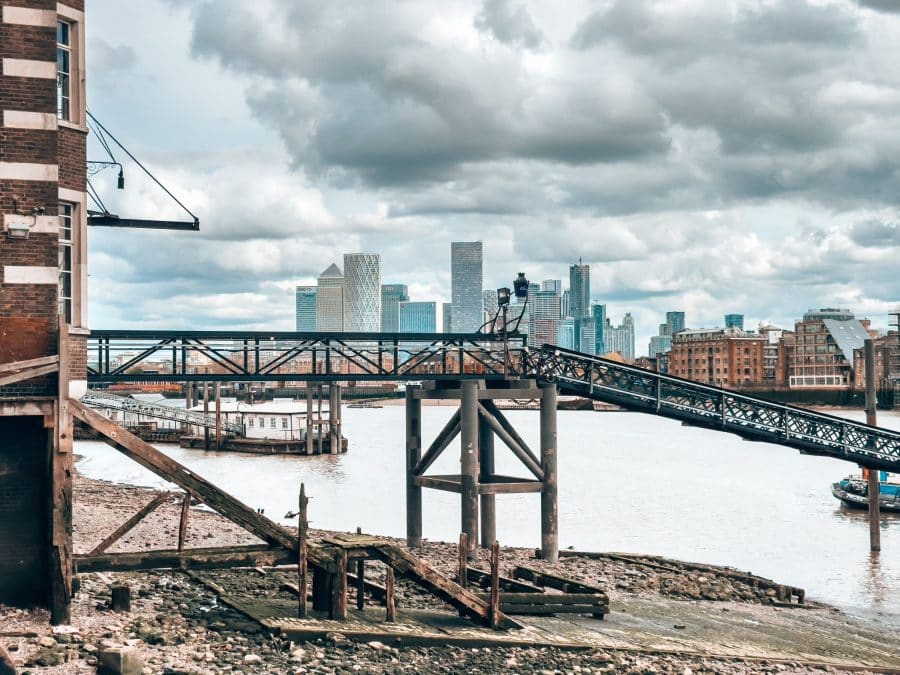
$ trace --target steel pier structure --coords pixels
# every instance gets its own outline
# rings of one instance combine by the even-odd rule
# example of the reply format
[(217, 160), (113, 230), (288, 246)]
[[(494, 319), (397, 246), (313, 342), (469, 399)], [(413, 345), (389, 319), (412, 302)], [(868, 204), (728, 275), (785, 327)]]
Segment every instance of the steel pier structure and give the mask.
[[(425, 487), (460, 493), (462, 528), (474, 548), (481, 511), (481, 544), (494, 540), (494, 495), (504, 493), (539, 492), (542, 496), (542, 554), (551, 561), (557, 556), (556, 393), (574, 394), (746, 438), (794, 448), (805, 454), (833, 457), (873, 469), (900, 472), (900, 433), (665, 375), (550, 345), (538, 350), (528, 348), (526, 337), (477, 334), (333, 333), (154, 331), (92, 331), (88, 346), (88, 380), (95, 387), (112, 382), (270, 381), (329, 382), (387, 380), (408, 382), (406, 405), (407, 530), (410, 546), (422, 542), (421, 489)], [(524, 398), (541, 400), (539, 452), (534, 453), (493, 403), (496, 398)], [(421, 399), (454, 398), (461, 402), (458, 411), (423, 453), (421, 431)], [(494, 440), (498, 438), (510, 448), (530, 475), (526, 478), (494, 475)], [(427, 475), (427, 470), (458, 434), (461, 438), (460, 475)]]

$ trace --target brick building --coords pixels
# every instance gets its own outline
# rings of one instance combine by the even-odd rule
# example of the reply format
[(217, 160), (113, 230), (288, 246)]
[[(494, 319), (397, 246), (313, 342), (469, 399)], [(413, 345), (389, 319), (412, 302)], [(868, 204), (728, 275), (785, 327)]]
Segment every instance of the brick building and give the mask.
[(768, 340), (763, 336), (748, 334), (737, 328), (712, 328), (714, 329), (682, 330), (672, 336), (672, 347), (668, 355), (668, 371), (671, 375), (698, 382), (732, 389), (757, 386), (764, 384), (765, 368), (765, 350)]
[(788, 383), (791, 388), (837, 388), (848, 389), (853, 388), (857, 373), (862, 373), (854, 356), (854, 352), (862, 347), (866, 338), (870, 337), (868, 321), (859, 321), (848, 309), (825, 308), (817, 310), (811, 309), (795, 325), (795, 333), (784, 340), (788, 356)]
[(83, 0), (0, 0), (0, 212), (0, 440), (0, 602), (50, 605), (54, 622), (67, 620), (71, 578), (71, 423), (66, 402), (69, 394), (78, 398), (86, 387), (86, 128)]

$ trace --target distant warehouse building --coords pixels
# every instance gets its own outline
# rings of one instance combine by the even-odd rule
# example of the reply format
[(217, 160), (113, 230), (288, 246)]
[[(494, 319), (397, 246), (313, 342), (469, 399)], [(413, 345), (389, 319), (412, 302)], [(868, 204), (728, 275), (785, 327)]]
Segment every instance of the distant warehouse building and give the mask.
[(851, 388), (855, 386), (855, 376), (857, 368), (853, 352), (863, 347), (865, 339), (870, 336), (868, 320), (860, 321), (847, 309), (825, 308), (806, 312), (801, 320), (795, 323), (795, 332), (785, 340), (788, 357), (788, 385), (792, 388)]
[(733, 389), (764, 385), (765, 369), (765, 349), (768, 341), (766, 337), (747, 333), (737, 328), (713, 328), (711, 329), (683, 330), (672, 336), (672, 345), (668, 361), (669, 374), (701, 383)]

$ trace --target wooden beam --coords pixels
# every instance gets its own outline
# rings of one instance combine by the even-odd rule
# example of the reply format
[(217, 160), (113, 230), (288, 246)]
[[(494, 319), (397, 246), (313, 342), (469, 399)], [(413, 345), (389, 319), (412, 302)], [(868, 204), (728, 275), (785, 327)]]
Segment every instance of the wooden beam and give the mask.
[(53, 355), (13, 362), (9, 362), (0, 364), (0, 373), (10, 373), (19, 371), (48, 365), (59, 364), (59, 355)]
[(71, 616), (73, 561), (72, 535), (73, 501), (73, 421), (70, 413), (69, 388), (69, 326), (61, 315), (58, 324), (57, 341), (58, 363), (27, 370), (33, 377), (41, 371), (51, 372), (58, 371), (54, 428), (49, 436), (52, 440), (50, 451), (50, 502), (49, 537), (50, 541), (49, 578), (51, 624), (69, 623)]
[(522, 479), (518, 480), (492, 481), (481, 483), (476, 487), (479, 494), (506, 494), (529, 493), (538, 493), (542, 491), (543, 485), (541, 481)]
[(16, 373), (0, 377), (0, 386), (3, 386), (57, 372), (59, 366), (54, 364), (45, 366), (25, 369)]
[(105, 554), (96, 556), (84, 555), (75, 555), (74, 561), (77, 572), (134, 571), (157, 569), (219, 569), (237, 567), (272, 567), (283, 565), (296, 564), (296, 554), (281, 547), (272, 547), (264, 545), (259, 545), (189, 549), (183, 551), (171, 550), (162, 550)]
[[(89, 552), (88, 556), (97, 556), (103, 553), (114, 543), (132, 529), (148, 515), (162, 504), (174, 495), (170, 492), (163, 492), (158, 495), (133, 515), (133, 516), (123, 523)], [(181, 544), (178, 549), (181, 550)]]
[[(452, 605), (465, 615), (484, 625), (490, 625), (490, 611), (489, 604), (474, 594), (440, 573), (422, 560), (416, 558), (398, 546), (384, 544), (376, 548), (380, 557), (398, 573), (426, 589), (439, 598)], [(502, 613), (498, 617), (499, 628), (520, 628), (522, 625)]]
[(524, 444), (520, 444), (521, 439), (517, 440), (514, 436), (502, 423), (500, 418), (495, 416), (494, 412), (479, 402), (478, 407), (479, 414), (488, 424), (494, 432), (536, 478), (542, 481), (544, 477), (540, 464), (528, 448)]
[(418, 476), (414, 478), (414, 484), (418, 486), (452, 492), (461, 493), (462, 489), (461, 477), (457, 476)]
[[(295, 555), (298, 548), (298, 538), (283, 528), (230, 495), (213, 484), (161, 452), (154, 447), (79, 402), (71, 401), (71, 408), (76, 418), (97, 432), (103, 440), (155, 474), (177, 485), (208, 506), (269, 544), (286, 548)], [(310, 563), (316, 564), (318, 560), (317, 548), (311, 546), (309, 550)]]
[(189, 517), (189, 511), (191, 503), (191, 495), (186, 492), (183, 498), (179, 523), (178, 542), (177, 546), (179, 551), (183, 550), (187, 538), (187, 534)]

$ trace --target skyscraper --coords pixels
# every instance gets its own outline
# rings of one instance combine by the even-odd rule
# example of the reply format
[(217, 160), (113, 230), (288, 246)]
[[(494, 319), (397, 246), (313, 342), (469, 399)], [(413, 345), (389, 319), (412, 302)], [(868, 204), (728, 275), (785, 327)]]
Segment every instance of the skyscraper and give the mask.
[(443, 302), (442, 305), (442, 332), (447, 333), (453, 332), (452, 327), (452, 303)]
[(432, 333), (436, 332), (436, 303), (432, 301), (423, 302), (417, 301), (404, 301), (399, 303), (399, 331), (406, 333)]
[(601, 355), (607, 353), (608, 349), (606, 346), (604, 333), (607, 323), (607, 319), (606, 304), (594, 303), (591, 307), (592, 319), (594, 330), (594, 354)]
[(483, 323), (483, 300), (482, 242), (451, 242), (451, 300), (452, 304), (451, 317), (453, 332), (470, 333), (477, 331)]
[(344, 277), (339, 267), (333, 263), (319, 276), (316, 297), (316, 307), (317, 331), (343, 331), (343, 287)]
[(737, 328), (743, 331), (744, 327), (744, 314), (724, 314), (724, 320), (725, 328)]
[(666, 323), (668, 327), (668, 335), (671, 336), (676, 333), (685, 329), (685, 312), (681, 311), (670, 311), (666, 313)]
[(296, 331), (301, 332), (315, 332), (317, 329), (317, 290), (315, 286), (297, 286), (295, 290), (295, 321)]
[(658, 354), (670, 352), (672, 344), (672, 335), (685, 329), (685, 313), (682, 311), (670, 311), (666, 313), (666, 322), (659, 325), (659, 335), (650, 337), (650, 343), (648, 349), (648, 354), (651, 358), (655, 358)]
[(569, 291), (569, 315), (576, 320), (576, 328), (574, 336), (575, 343), (574, 348), (583, 351), (581, 343), (581, 337), (584, 332), (579, 321), (590, 317), (590, 267), (579, 262), (570, 266), (569, 277), (570, 284)]
[(536, 293), (530, 303), (532, 303), (531, 314), (531, 338), (530, 342), (535, 348), (547, 343), (554, 343), (557, 339), (560, 317), (560, 309), (561, 297), (556, 292), (543, 290)]
[(381, 291), (380, 258), (378, 254), (353, 253), (344, 255), (344, 330), (350, 332), (379, 332), (381, 323)]
[(634, 323), (633, 319), (630, 313), (626, 313), (620, 326), (612, 326), (607, 317), (605, 331), (605, 348), (607, 353), (614, 352), (620, 353), (627, 362), (633, 362), (635, 355), (635, 346)]
[(492, 321), (497, 313), (498, 307), (498, 303), (497, 292), (493, 290), (484, 290), (482, 294), (483, 298), (484, 318), (484, 322)]
[(381, 332), (396, 332), (400, 330), (399, 325), (399, 303), (404, 302), (409, 300), (407, 285), (399, 284), (387, 284), (381, 286)]
[(562, 281), (557, 279), (549, 279), (543, 281), (541, 285), (541, 290), (544, 292), (551, 292), (559, 296), (563, 295), (562, 294)]

